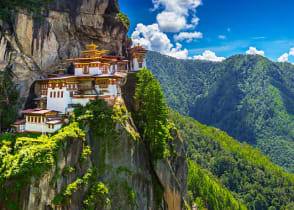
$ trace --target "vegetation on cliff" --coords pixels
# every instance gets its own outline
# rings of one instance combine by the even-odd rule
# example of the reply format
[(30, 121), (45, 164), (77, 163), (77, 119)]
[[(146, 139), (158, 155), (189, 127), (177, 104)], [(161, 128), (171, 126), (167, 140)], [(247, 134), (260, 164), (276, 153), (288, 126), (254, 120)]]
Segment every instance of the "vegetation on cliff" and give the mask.
[(293, 133), (294, 125), (294, 72), (294, 65), (287, 63), (275, 63), (262, 56), (252, 55), (238, 55), (231, 57), (220, 63), (192, 60), (180, 60), (158, 54), (150, 51), (147, 56), (147, 65), (160, 82), (167, 97), (168, 105), (182, 114), (190, 116), (202, 123), (219, 128), (240, 141), (245, 141), (250, 144), (259, 148), (266, 154), (270, 155), (270, 159), (275, 163), (292, 172), (294, 171), (294, 137)]
[[(235, 198), (246, 205), (248, 209), (257, 209), (262, 210), (271, 209), (293, 209), (294, 205), (294, 176), (283, 171), (282, 169), (270, 162), (269, 157), (262, 155), (262, 153), (245, 143), (243, 144), (229, 136), (224, 132), (216, 128), (203, 125), (189, 117), (185, 117), (175, 112), (171, 112), (170, 117), (172, 121), (176, 124), (184, 141), (188, 158), (191, 160), (189, 172), (189, 188), (195, 202), (202, 204), (209, 209), (230, 209), (229, 207), (221, 208), (221, 204), (216, 204), (218, 197), (214, 190), (219, 189), (217, 183), (229, 190)], [(226, 200), (233, 200), (229, 193), (223, 194)], [(208, 174), (216, 182), (213, 182), (203, 173)], [(233, 202), (227, 202), (230, 206)]]
[(144, 141), (150, 144), (151, 152), (153, 159), (161, 159), (165, 157), (168, 153), (167, 146), (167, 141), (171, 139), (171, 136), (169, 131), (170, 125), (167, 120), (168, 114), (168, 108), (164, 100), (164, 96), (161, 90), (161, 87), (158, 81), (154, 79), (152, 73), (146, 69), (142, 69), (137, 73), (138, 81), (137, 83), (135, 97), (137, 105), (137, 111), (135, 117), (135, 122), (140, 133)]
[[(51, 1), (49, 0), (1, 0), (0, 3), (0, 21), (8, 22), (11, 21), (11, 15), (19, 9), (25, 9), (32, 13), (35, 16), (33, 17), (37, 17), (39, 16), (41, 12), (41, 8), (46, 5)], [(1, 23), (0, 25), (1, 27)]]
[(130, 21), (126, 14), (119, 12), (121, 13), (117, 13), (115, 19), (121, 21), (127, 30), (129, 29), (130, 25)]
[(0, 71), (0, 133), (2, 128), (10, 128), (11, 123), (13, 123), (17, 117), (17, 109), (16, 105), (18, 98), (18, 92), (16, 86), (11, 79), (12, 75), (10, 75), (10, 71), (6, 70), (8, 71)]
[(1, 137), (0, 146), (0, 203), (6, 204), (7, 208), (16, 209), (20, 207), (20, 199), (16, 196), (22, 189), (30, 184), (32, 178), (38, 179), (39, 178), (56, 164), (59, 150), (65, 146), (66, 142), (74, 139), (84, 141), (85, 139), (85, 133), (79, 128), (78, 123), (72, 123), (60, 130), (56, 135), (50, 136), (45, 136), (43, 135), (36, 138), (28, 137), (21, 137), (18, 135), (16, 140), (13, 135), (6, 134)]

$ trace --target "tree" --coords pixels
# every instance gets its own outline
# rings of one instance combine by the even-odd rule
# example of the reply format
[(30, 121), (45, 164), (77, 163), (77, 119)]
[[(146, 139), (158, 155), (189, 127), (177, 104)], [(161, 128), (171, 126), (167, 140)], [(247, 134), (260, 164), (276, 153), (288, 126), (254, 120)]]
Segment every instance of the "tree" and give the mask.
[(32, 12), (35, 17), (39, 16), (41, 12), (41, 8), (45, 6), (47, 4), (48, 6), (49, 0), (1, 0), (0, 3), (0, 21), (9, 22), (11, 17), (11, 13), (15, 12), (20, 8), (28, 10), (30, 12)]
[(2, 127), (3, 128), (7, 128), (11, 126), (9, 125), (16, 119), (17, 115), (17, 111), (16, 104), (18, 96), (18, 92), (15, 85), (12, 80), (9, 71), (4, 71), (0, 72), (0, 131)]
[(154, 159), (160, 159), (164, 157), (166, 146), (166, 141), (170, 138), (169, 129), (169, 124), (167, 120), (168, 114), (168, 108), (165, 102), (165, 98), (162, 92), (161, 86), (157, 80), (153, 78), (153, 76), (151, 72), (145, 68), (143, 68), (137, 73), (138, 81), (137, 83), (135, 97), (137, 105), (137, 113), (135, 117), (135, 121), (142, 136), (144, 141), (148, 142), (150, 144), (152, 153)]

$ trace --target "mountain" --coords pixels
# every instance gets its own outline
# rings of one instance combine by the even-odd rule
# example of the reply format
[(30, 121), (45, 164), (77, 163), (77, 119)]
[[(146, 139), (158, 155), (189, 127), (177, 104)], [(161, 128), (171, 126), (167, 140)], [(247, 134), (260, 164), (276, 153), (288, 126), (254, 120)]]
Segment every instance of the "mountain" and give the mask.
[(294, 150), (293, 135), (294, 123), (293, 119), (294, 109), (294, 65), (287, 63), (275, 63), (262, 56), (254, 55), (239, 55), (233, 56), (220, 63), (216, 63), (192, 60), (180, 60), (162, 55), (154, 52), (149, 52), (147, 56), (147, 65), (157, 77), (161, 84), (169, 105), (181, 113), (192, 117), (202, 123), (219, 128), (240, 141), (244, 141), (261, 149), (264, 153), (269, 155), (271, 160), (285, 169), (294, 172)]
[(289, 173), (283, 172), (281, 168), (271, 163), (268, 156), (263, 155), (260, 151), (245, 143), (240, 143), (221, 130), (216, 128), (203, 125), (191, 118), (183, 116), (176, 112), (170, 111), (170, 120), (174, 122), (180, 133), (183, 139), (187, 156), (190, 159), (189, 164), (188, 195), (191, 196), (189, 200), (194, 202), (201, 209), (244, 209), (242, 208), (263, 210), (286, 209), (290, 210), (294, 208), (294, 175)]

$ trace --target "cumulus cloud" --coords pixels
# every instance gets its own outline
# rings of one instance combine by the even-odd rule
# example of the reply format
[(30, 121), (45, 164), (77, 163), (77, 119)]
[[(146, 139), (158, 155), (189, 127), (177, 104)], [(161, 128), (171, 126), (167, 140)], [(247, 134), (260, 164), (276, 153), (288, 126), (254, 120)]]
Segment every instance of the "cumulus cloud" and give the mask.
[(186, 21), (186, 18), (183, 16), (177, 16), (179, 15), (173, 12), (163, 12), (157, 15), (157, 21), (159, 24), (161, 29), (166, 32), (177, 32), (185, 28), (186, 25), (188, 28)]
[(294, 56), (294, 48), (291, 48), (289, 51), (289, 53), (285, 53), (278, 58), (278, 62), (288, 62), (289, 55), (290, 56)]
[[(157, 15), (157, 21), (162, 32), (178, 32), (184, 29), (192, 28), (196, 26), (199, 22), (199, 18), (195, 16), (197, 7), (201, 6), (201, 0), (152, 0), (152, 1), (154, 5), (154, 9), (153, 10), (161, 9), (162, 7), (163, 11)], [(192, 17), (191, 23), (187, 23), (187, 18), (191, 13), (194, 15), (193, 19)]]
[(260, 50), (261, 51), (258, 50), (254, 47), (250, 47), (248, 51), (246, 51), (246, 54), (249, 55), (259, 55), (264, 56), (264, 51)]
[(289, 54), (289, 55), (294, 56), (294, 48), (291, 48)]
[(202, 55), (198, 55), (194, 56), (194, 59), (199, 60), (205, 60), (215, 62), (221, 62), (226, 59), (223, 57), (217, 57), (215, 53), (209, 50), (205, 50), (207, 51), (204, 51)]
[(187, 42), (190, 42), (194, 40), (192, 39), (201, 39), (203, 36), (201, 32), (183, 32), (179, 33), (180, 34), (174, 36), (174, 40), (176, 41), (180, 41), (187, 40)]
[(182, 45), (180, 43), (176, 43), (176, 47), (171, 49), (172, 50), (168, 53), (167, 54), (167, 55), (180, 59), (187, 59), (188, 57), (188, 50), (186, 49), (182, 50)]
[(288, 62), (289, 53), (288, 55), (288, 53), (284, 53), (283, 55), (278, 58), (278, 62)]
[(161, 31), (158, 25), (159, 24), (146, 25), (139, 23), (141, 24), (137, 24), (137, 26), (131, 37), (132, 37), (133, 43), (135, 45), (139, 44), (143, 46), (145, 48), (152, 51), (156, 51), (166, 55), (182, 59), (186, 59), (188, 56), (188, 50), (186, 49), (182, 49), (182, 45), (176, 42), (176, 46), (173, 45), (167, 35)]
[(224, 35), (219, 35), (218, 38), (220, 39), (224, 39), (222, 40), (226, 39), (226, 36)]

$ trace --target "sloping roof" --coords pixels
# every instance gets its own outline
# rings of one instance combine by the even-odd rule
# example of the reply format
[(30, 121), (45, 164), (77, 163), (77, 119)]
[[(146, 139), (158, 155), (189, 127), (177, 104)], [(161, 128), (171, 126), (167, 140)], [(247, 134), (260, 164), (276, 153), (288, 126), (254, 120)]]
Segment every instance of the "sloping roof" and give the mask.
[(58, 111), (44, 109), (38, 108), (34, 108), (36, 109), (29, 109), (21, 111), (22, 114), (35, 114), (40, 115), (52, 112), (56, 112), (57, 113)]
[(46, 124), (55, 124), (53, 125), (58, 124), (63, 124), (64, 122), (60, 120), (53, 120), (51, 121), (47, 121)]
[(23, 120), (19, 120), (13, 123), (12, 125), (21, 125), (26, 123), (26, 120), (24, 118)]

